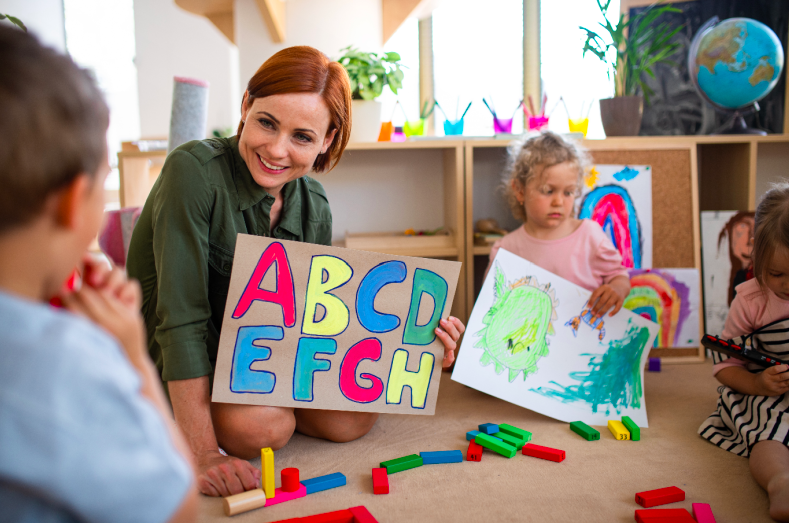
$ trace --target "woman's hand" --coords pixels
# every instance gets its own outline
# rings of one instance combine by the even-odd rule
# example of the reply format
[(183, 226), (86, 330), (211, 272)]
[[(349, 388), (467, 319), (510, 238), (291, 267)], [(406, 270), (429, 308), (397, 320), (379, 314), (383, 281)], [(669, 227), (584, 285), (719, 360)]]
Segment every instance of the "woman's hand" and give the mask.
[(621, 309), (625, 299), (629, 293), (630, 289), (629, 279), (624, 276), (618, 276), (608, 283), (600, 286), (593, 292), (588, 302), (591, 308), (591, 312), (596, 318), (600, 318), (606, 314), (609, 310), (613, 309), (609, 316), (613, 316)]
[(444, 350), (443, 368), (447, 368), (453, 363), (455, 358), (454, 353), (457, 347), (457, 342), (465, 330), (464, 324), (457, 318), (451, 316), (446, 319), (440, 319), (440, 327), (435, 328), (435, 332), (444, 345)]
[(247, 461), (237, 458), (223, 455), (217, 451), (211, 451), (196, 456), (197, 464), (197, 484), (200, 492), (208, 496), (225, 497), (260, 487), (261, 472)]
[(789, 371), (789, 365), (784, 364), (770, 367), (757, 374), (756, 381), (756, 385), (760, 390), (758, 395), (771, 396), (779, 396), (789, 391)]

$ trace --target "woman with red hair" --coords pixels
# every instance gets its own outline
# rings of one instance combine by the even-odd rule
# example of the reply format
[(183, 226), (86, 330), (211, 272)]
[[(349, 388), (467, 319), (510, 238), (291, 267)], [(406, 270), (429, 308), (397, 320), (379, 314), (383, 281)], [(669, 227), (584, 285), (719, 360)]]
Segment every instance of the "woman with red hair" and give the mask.
[[(322, 184), (305, 175), (329, 171), (338, 163), (349, 140), (351, 123), (351, 94), (348, 76), (343, 67), (312, 47), (300, 46), (281, 50), (265, 62), (250, 80), (242, 102), (240, 123), (236, 137), (187, 142), (174, 150), (168, 157), (144, 207), (132, 237), (127, 264), (129, 275), (140, 280), (150, 353), (166, 385), (177, 424), (185, 434), (195, 458), (200, 491), (207, 495), (225, 496), (256, 488), (261, 473), (245, 461), (259, 455), (261, 447), (280, 448), (286, 444), (295, 430), (310, 436), (341, 442), (365, 436), (379, 416), (375, 413), (330, 411), (216, 403), (211, 403), (210, 394), (237, 235), (241, 233), (327, 245), (331, 244), (332, 215)], [(452, 363), (457, 341), (464, 328), (458, 319), (443, 320), (437, 334), (445, 346), (444, 367)]]

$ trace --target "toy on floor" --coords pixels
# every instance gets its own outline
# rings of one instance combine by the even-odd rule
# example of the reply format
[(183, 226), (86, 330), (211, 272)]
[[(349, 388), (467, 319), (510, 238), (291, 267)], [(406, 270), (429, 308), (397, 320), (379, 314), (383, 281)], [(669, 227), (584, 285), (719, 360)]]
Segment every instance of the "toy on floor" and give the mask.
[(386, 470), (387, 474), (391, 474), (402, 471), (423, 466), (423, 460), (419, 455), (413, 454), (411, 455), (386, 461), (380, 463), (380, 467)]
[(389, 494), (389, 487), (388, 476), (385, 468), (373, 468), (372, 470), (373, 490), (375, 495), (385, 494)]
[(697, 523), (717, 523), (712, 512), (709, 504), (699, 503), (692, 503), (692, 514), (695, 519)]
[(685, 492), (677, 487), (675, 486), (636, 493), (635, 498), (636, 503), (646, 508), (652, 507), (685, 500)]
[(651, 372), (660, 372), (661, 370), (661, 362), (660, 358), (649, 358), (648, 363), (648, 371)]
[(299, 482), (299, 472), (298, 468), (286, 468), (281, 471), (281, 488), (274, 488), (274, 455), (272, 449), (264, 447), (261, 451), (261, 488), (226, 497), (223, 500), (223, 508), (226, 515), (231, 516), (259, 508), (273, 505), (303, 497), (309, 494), (336, 487), (346, 485), (346, 477), (340, 473), (336, 473)]
[(472, 440), (469, 443), (467, 454), (467, 461), (471, 461), (480, 462), (482, 457), (483, 447)]
[(640, 427), (628, 416), (624, 416), (621, 421), (630, 434), (630, 440), (635, 441), (640, 441)]
[(588, 441), (600, 440), (600, 432), (581, 421), (570, 422), (570, 427), (572, 431), (576, 433)]
[(508, 458), (512, 458), (516, 454), (517, 450), (515, 446), (509, 444), (496, 437), (481, 433), (475, 437), (474, 441), (478, 444), (502, 455)]
[(449, 450), (447, 451), (420, 452), (420, 456), (422, 459), (424, 465), (433, 464), (458, 463), (463, 461), (463, 455), (461, 450)]
[(566, 455), (565, 450), (556, 449), (528, 443), (522, 448), (522, 454), (525, 455), (555, 462), (560, 462), (564, 460)]
[(635, 510), (635, 521), (638, 523), (697, 523), (686, 509), (678, 509), (661, 509), (639, 510)]
[(630, 433), (622, 422), (617, 420), (608, 420), (608, 427), (610, 431), (614, 436), (618, 440), (630, 440)]
[(303, 517), (291, 518), (283, 520), (279, 520), (272, 523), (291, 523), (295, 522), (304, 523), (379, 523), (364, 506), (358, 506), (343, 510), (330, 512)]

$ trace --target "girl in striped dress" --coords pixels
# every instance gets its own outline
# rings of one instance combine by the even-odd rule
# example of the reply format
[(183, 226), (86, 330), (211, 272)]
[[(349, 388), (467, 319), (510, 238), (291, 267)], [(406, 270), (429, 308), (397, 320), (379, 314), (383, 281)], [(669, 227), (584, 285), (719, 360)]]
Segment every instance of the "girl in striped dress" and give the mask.
[[(766, 369), (715, 353), (713, 373), (721, 383), (718, 409), (698, 428), (701, 436), (724, 449), (749, 458), (753, 478), (768, 492), (770, 503), (770, 516), (777, 521), (789, 521), (789, 392), (789, 365), (780, 365)], [(738, 285), (721, 337), (739, 342), (746, 341), (784, 361), (789, 360), (789, 184), (780, 184), (766, 193), (758, 206), (755, 220), (753, 256), (755, 278)]]

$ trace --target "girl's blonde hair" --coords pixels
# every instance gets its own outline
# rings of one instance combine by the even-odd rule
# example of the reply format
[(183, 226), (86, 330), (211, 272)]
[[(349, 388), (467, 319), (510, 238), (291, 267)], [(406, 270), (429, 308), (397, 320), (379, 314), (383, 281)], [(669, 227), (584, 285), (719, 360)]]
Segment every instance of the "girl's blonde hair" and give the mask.
[(778, 244), (789, 250), (789, 183), (784, 182), (773, 185), (771, 189), (763, 196), (757, 208), (755, 216), (753, 252), (752, 256), (755, 276), (759, 284), (763, 286), (764, 276)]
[(518, 201), (513, 184), (524, 190), (529, 182), (542, 174), (546, 168), (569, 161), (577, 166), (577, 183), (579, 190), (583, 175), (590, 162), (588, 152), (582, 147), (574, 142), (567, 140), (555, 133), (548, 131), (537, 134), (526, 135), (509, 147), (508, 160), (503, 181), (503, 189), (512, 212), (517, 219), (526, 222), (526, 216), (522, 202)]

